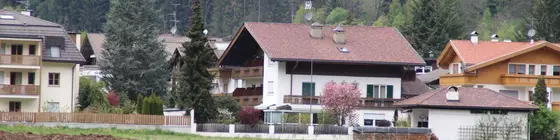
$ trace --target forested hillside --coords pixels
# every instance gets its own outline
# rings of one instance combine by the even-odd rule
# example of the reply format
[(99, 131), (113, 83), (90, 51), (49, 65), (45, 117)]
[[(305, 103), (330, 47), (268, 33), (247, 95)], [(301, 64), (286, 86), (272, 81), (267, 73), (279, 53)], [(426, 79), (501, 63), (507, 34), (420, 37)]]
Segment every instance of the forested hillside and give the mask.
[[(205, 24), (210, 36), (215, 37), (231, 38), (243, 22), (253, 21), (268, 22), (297, 23), (308, 24), (315, 21), (332, 25), (342, 24), (347, 25), (382, 26), (390, 26), (398, 28), (421, 54), (431, 51), (439, 52), (443, 44), (450, 39), (463, 39), (468, 37), (468, 33), (474, 30), (479, 32), (482, 40), (489, 40), (491, 34), (497, 33), (502, 38), (517, 40), (521, 39), (525, 40), (524, 32), (530, 27), (531, 21), (537, 26), (542, 18), (530, 18), (538, 14), (542, 14), (559, 9), (551, 6), (560, 3), (553, 0), (312, 0), (313, 8), (309, 10), (304, 10), (303, 5), (306, 0), (202, 0), (203, 16)], [(29, 8), (35, 11), (32, 15), (64, 25), (69, 31), (103, 32), (103, 27), (106, 20), (106, 14), (109, 10), (110, 0), (29, 0)], [(159, 10), (160, 21), (158, 26), (161, 33), (167, 33), (174, 25), (172, 12), (176, 11), (178, 23), (178, 32), (184, 35), (189, 26), (188, 18), (191, 14), (191, 0), (154, 0)], [(0, 3), (0, 7), (7, 7), (17, 10), (25, 9), (25, 6), (13, 0), (4, 0)], [(302, 15), (310, 12), (314, 13), (312, 21), (306, 21)], [(536, 3), (546, 3), (539, 6), (549, 6), (549, 9), (536, 8)]]

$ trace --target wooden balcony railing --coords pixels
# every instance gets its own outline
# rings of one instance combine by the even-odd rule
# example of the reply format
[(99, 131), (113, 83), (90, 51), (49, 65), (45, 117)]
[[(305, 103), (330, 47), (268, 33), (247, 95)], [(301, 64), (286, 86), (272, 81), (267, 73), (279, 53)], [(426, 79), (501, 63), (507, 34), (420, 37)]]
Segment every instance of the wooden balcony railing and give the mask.
[[(379, 108), (392, 108), (394, 103), (397, 101), (402, 100), (400, 99), (380, 98), (362, 98), (360, 99), (360, 103), (358, 106), (362, 108), (372, 108), (370, 107)], [(316, 96), (312, 97), (296, 96), (285, 96), (284, 99), (284, 103), (299, 104), (307, 104), (320, 105), (321, 103), (320, 101), (321, 97)]]
[(254, 106), (258, 105), (262, 103), (262, 96), (235, 96), (233, 97), (240, 105), (245, 106)]
[(553, 102), (551, 103), (552, 109), (552, 111), (559, 112), (560, 112), (560, 102)]
[(39, 66), (41, 61), (40, 56), (22, 55), (7, 55), (3, 54), (1, 55), (0, 56), (0, 64), (11, 65), (22, 65), (35, 66)]
[(34, 85), (0, 85), (0, 95), (39, 95), (40, 93), (40, 86)]
[[(511, 75), (507, 74), (501, 76), (502, 84), (508, 86), (535, 86), (540, 76), (538, 75)], [(560, 76), (541, 76), (544, 78), (545, 82), (548, 87), (560, 87)]]
[(471, 84), (475, 84), (476, 75), (472, 74), (446, 74), (440, 76), (440, 85), (456, 85)]
[(263, 66), (257, 66), (255, 67), (245, 67), (237, 68), (232, 70), (232, 78), (238, 79), (245, 78), (258, 77), (262, 77), (263, 75)]

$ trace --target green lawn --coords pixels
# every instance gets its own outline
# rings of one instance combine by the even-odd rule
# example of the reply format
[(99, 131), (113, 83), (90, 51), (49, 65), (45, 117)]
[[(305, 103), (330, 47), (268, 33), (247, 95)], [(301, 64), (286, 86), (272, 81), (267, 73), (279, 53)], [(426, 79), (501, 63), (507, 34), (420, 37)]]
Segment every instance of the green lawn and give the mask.
[(82, 129), (78, 128), (58, 127), (42, 127), (28, 126), (18, 125), (12, 126), (4, 125), (0, 125), (0, 131), (13, 132), (31, 132), (37, 134), (67, 134), (71, 135), (88, 134), (92, 134), (111, 135), (115, 137), (128, 138), (138, 139), (145, 140), (220, 140), (224, 139), (231, 140), (251, 140), (256, 138), (221, 138), (205, 137), (197, 135), (191, 134), (185, 134), (166, 131), (158, 130), (132, 130), (114, 129), (116, 128), (108, 129)]

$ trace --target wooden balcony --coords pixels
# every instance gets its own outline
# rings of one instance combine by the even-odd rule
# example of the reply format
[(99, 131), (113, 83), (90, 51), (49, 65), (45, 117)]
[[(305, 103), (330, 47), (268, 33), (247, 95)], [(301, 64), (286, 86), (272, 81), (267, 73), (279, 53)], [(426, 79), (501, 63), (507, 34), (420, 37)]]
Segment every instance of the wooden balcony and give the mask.
[[(506, 86), (535, 86), (540, 76), (538, 75), (513, 75), (505, 74), (507, 75), (502, 75), (501, 78), (502, 84)], [(548, 87), (560, 87), (560, 76), (542, 76), (544, 79), (547, 86)]]
[(35, 66), (40, 66), (41, 58), (40, 56), (22, 55), (9, 55), (1, 54), (0, 57), (0, 64), (3, 65), (18, 65)]
[(0, 95), (16, 95), (33, 96), (40, 95), (40, 86), (34, 85), (0, 85)]
[(472, 74), (446, 74), (440, 76), (440, 85), (456, 85), (473, 84), (477, 84), (473, 81), (477, 78), (476, 75)]
[(262, 103), (262, 95), (260, 96), (234, 96), (233, 98), (242, 106), (254, 106), (258, 105)]
[[(402, 100), (400, 99), (380, 98), (361, 98), (358, 107), (361, 108), (393, 108), (393, 104), (396, 102)], [(315, 96), (311, 97), (297, 96), (285, 96), (284, 99), (284, 103), (299, 104), (306, 104), (321, 105), (320, 101), (321, 97)]]
[(232, 70), (231, 77), (235, 79), (253, 78), (263, 77), (263, 66), (256, 66), (254, 67), (246, 67), (236, 68)]
[(551, 103), (552, 109), (552, 111), (559, 112), (560, 112), (560, 102), (553, 102)]

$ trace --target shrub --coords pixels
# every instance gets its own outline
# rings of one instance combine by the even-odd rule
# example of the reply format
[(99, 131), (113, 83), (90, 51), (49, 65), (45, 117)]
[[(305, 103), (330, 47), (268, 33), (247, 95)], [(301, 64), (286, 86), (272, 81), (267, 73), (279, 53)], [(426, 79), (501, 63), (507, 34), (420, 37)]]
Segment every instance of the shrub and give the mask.
[(136, 113), (138, 114), (142, 114), (142, 106), (143, 106), (142, 104), (144, 100), (143, 97), (143, 95), (139, 94), (141, 95), (138, 95), (136, 107)]
[(134, 113), (135, 109), (136, 111), (136, 106), (131, 100), (127, 99), (126, 99), (123, 105), (122, 107), (121, 105), (121, 109), (122, 109), (124, 114), (130, 114)]
[(331, 125), (336, 124), (336, 120), (335, 116), (330, 113), (325, 111), (320, 111), (322, 112), (318, 113), (318, 117), (317, 117), (319, 125), (320, 124), (327, 124)]
[(411, 122), (410, 119), (411, 118), (406, 117), (408, 118), (403, 118), (397, 119), (395, 126), (398, 127), (410, 127)]
[(112, 91), (108, 93), (107, 98), (108, 101), (110, 105), (112, 105), (114, 107), (118, 107), (120, 105), (119, 101), (119, 97), (116, 92), (117, 91)]
[(96, 82), (88, 78), (84, 77), (80, 77), (79, 86), (80, 86), (78, 98), (78, 103), (79, 107), (78, 108), (79, 110), (83, 110), (89, 107), (90, 105), (103, 106), (107, 105), (108, 103), (106, 96), (106, 94), (103, 90), (104, 86), (106, 85), (102, 82)]
[(376, 126), (381, 127), (387, 127), (391, 126), (391, 122), (387, 120), (380, 120), (376, 122)]
[(261, 114), (262, 116), (262, 111), (260, 110), (255, 109), (251, 107), (245, 107), (238, 111), (237, 117), (239, 120), (241, 124), (257, 124), (260, 120)]
[(226, 109), (224, 109), (218, 108), (218, 114), (216, 122), (218, 123), (225, 124), (234, 124), (236, 122), (235, 119), (235, 118), (232, 112), (231, 112)]
[(227, 109), (228, 111), (233, 113), (237, 113), (241, 107), (241, 105), (236, 101), (235, 100), (232, 96), (214, 96), (213, 99), (214, 99), (214, 103), (217, 109), (218, 108)]
[(160, 97), (159, 97), (153, 93), (152, 94), (152, 95), (148, 97), (144, 98), (142, 105), (142, 114), (159, 115), (163, 115), (163, 102)]

